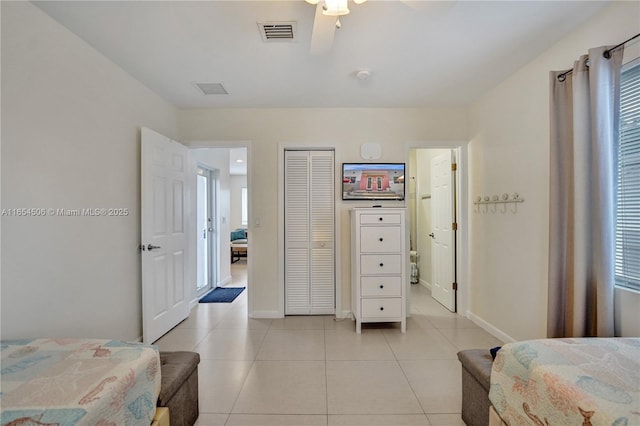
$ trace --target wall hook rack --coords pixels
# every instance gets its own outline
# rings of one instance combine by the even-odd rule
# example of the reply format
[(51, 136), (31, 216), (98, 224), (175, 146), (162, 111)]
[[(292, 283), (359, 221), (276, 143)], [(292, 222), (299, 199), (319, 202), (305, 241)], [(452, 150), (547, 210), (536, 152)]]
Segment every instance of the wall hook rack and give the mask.
[[(477, 196), (474, 202), (474, 211), (477, 213), (486, 213), (488, 212), (495, 213), (499, 210), (502, 214), (507, 213), (507, 208), (510, 204), (511, 208), (510, 210), (513, 214), (517, 213), (517, 205), (524, 202), (524, 200), (517, 192), (510, 195), (504, 192), (501, 196), (496, 195), (490, 196)], [(503, 207), (498, 210), (497, 207), (499, 204)]]

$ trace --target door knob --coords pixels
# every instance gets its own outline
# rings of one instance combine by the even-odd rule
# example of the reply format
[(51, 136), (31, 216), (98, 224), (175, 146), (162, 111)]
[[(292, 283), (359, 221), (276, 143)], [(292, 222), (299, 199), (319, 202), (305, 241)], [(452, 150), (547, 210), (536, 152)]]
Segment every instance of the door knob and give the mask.
[(430, 233), (429, 235), (431, 238), (435, 238), (435, 237), (434, 233)]
[(148, 244), (147, 249), (149, 251), (151, 251), (155, 249), (160, 249), (161, 247), (162, 246), (151, 245), (153, 244)]

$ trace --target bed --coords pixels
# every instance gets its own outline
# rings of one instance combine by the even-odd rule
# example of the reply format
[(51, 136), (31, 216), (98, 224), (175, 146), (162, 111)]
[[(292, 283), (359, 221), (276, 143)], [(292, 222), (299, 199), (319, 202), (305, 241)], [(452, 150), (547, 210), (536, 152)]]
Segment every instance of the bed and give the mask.
[(492, 367), (489, 396), (492, 411), (489, 424), (528, 425), (640, 425), (640, 338), (575, 338), (571, 339), (546, 339), (525, 341), (504, 345), (498, 352)]
[(152, 422), (161, 385), (160, 359), (157, 347), (150, 345), (98, 339), (28, 339), (24, 340), (0, 342), (2, 363), (1, 367), (0, 417), (2, 425), (125, 425), (142, 425), (149, 426)]
[(231, 263), (235, 263), (240, 260), (241, 257), (247, 257), (247, 250), (248, 234), (247, 230), (243, 228), (238, 228), (231, 232), (231, 241), (230, 245), (231, 251)]

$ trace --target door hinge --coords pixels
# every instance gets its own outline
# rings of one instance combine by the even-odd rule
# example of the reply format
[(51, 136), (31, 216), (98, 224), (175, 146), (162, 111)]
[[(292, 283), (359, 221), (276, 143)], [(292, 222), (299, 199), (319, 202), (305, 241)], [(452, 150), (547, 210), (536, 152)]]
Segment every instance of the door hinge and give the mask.
[(452, 163), (451, 165), (451, 169), (452, 171), (456, 171), (457, 169), (457, 163)]
[(457, 231), (457, 223), (453, 222), (455, 223), (452, 223), (452, 229), (453, 231)]
[(455, 292), (457, 290), (458, 284), (455, 282), (453, 282), (452, 284), (452, 288)]

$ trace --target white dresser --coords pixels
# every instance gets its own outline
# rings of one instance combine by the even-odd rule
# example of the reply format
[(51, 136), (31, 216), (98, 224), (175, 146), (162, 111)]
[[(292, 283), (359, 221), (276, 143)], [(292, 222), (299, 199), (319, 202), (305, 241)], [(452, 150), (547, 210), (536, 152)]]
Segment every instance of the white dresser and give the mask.
[(356, 322), (356, 332), (361, 333), (361, 322), (401, 322), (401, 331), (406, 332), (407, 251), (405, 233), (406, 208), (355, 208), (350, 211), (351, 216), (352, 272), (352, 309)]

